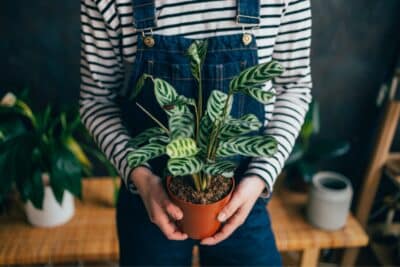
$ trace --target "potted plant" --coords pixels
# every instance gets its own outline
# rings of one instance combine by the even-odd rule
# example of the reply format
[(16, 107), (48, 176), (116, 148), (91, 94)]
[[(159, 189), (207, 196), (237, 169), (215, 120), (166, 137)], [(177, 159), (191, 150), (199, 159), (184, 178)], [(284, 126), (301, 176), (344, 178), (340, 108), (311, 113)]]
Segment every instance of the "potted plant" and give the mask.
[(81, 197), (81, 181), (82, 173), (89, 173), (91, 165), (85, 153), (81, 148), (75, 137), (81, 124), (78, 112), (68, 113), (64, 111), (56, 113), (48, 105), (43, 112), (34, 113), (24, 100), (17, 98), (13, 93), (8, 93), (1, 99), (0, 109), (0, 204), (10, 190), (15, 187), (23, 201), (28, 220), (32, 225), (47, 227), (62, 224), (69, 220), (74, 215), (74, 196)]
[(243, 93), (263, 103), (268, 103), (273, 95), (271, 92), (264, 91), (260, 88), (265, 82), (282, 73), (283, 69), (278, 63), (272, 61), (267, 63), (255, 65), (244, 70), (237, 76), (231, 80), (227, 93), (217, 90), (213, 90), (207, 100), (206, 106), (203, 111), (201, 71), (207, 51), (207, 40), (195, 40), (190, 46), (187, 52), (191, 65), (191, 71), (194, 78), (197, 82), (198, 95), (197, 99), (189, 98), (183, 95), (179, 95), (172, 85), (162, 79), (145, 74), (139, 79), (133, 92), (132, 98), (138, 95), (146, 79), (151, 79), (154, 85), (154, 93), (158, 103), (168, 116), (168, 126), (164, 125), (152, 114), (138, 103), (136, 103), (144, 112), (153, 119), (157, 126), (146, 130), (136, 136), (130, 141), (130, 145), (137, 149), (127, 155), (130, 167), (136, 167), (152, 159), (166, 154), (169, 158), (166, 167), (166, 179), (167, 191), (172, 199), (183, 211), (184, 215), (182, 220), (178, 221), (178, 226), (193, 239), (200, 239), (213, 235), (221, 225), (216, 218), (218, 213), (229, 200), (235, 186), (233, 175), (237, 165), (228, 159), (237, 155), (269, 157), (277, 151), (277, 140), (271, 136), (265, 135), (248, 135), (259, 130), (262, 124), (254, 114), (246, 114), (239, 118), (230, 116), (234, 94)]
[(309, 111), (308, 111), (300, 132), (292, 151), (285, 164), (285, 182), (290, 189), (297, 191), (307, 191), (308, 186), (311, 182), (312, 178), (318, 170), (318, 167), (322, 160), (327, 160), (344, 155), (349, 151), (350, 145), (348, 141), (333, 139), (323, 139), (318, 136), (320, 128), (320, 115), (318, 102), (314, 101), (310, 105)]

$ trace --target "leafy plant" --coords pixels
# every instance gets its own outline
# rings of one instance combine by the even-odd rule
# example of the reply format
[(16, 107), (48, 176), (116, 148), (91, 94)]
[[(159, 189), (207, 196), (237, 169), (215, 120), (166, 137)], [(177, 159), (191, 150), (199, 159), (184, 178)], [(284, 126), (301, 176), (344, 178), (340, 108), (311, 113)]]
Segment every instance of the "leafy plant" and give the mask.
[(317, 172), (319, 163), (323, 160), (333, 159), (334, 158), (345, 154), (350, 150), (350, 145), (348, 141), (329, 139), (330, 140), (318, 138), (318, 136), (320, 129), (320, 114), (318, 102), (314, 101), (310, 104), (310, 108), (306, 115), (301, 131), (292, 151), (286, 162), (285, 168), (288, 174), (287, 176), (289, 184), (293, 179), (302, 178), (304, 183), (309, 183), (311, 180), (313, 175)]
[[(47, 106), (43, 111), (34, 113), (25, 101), (8, 92), (3, 98), (0, 105), (0, 204), (4, 197), (15, 185), (24, 201), (30, 200), (36, 208), (42, 209), (44, 194), (44, 183), (48, 183), (51, 187), (58, 202), (62, 202), (64, 190), (68, 190), (77, 197), (81, 197), (81, 180), (82, 174), (90, 176), (91, 164), (85, 152), (77, 141), (77, 134), (86, 133), (80, 121), (79, 112), (75, 111), (69, 111), (54, 112), (51, 106)], [(43, 180), (47, 175), (48, 181)]]
[(220, 175), (227, 177), (232, 177), (236, 167), (235, 163), (226, 158), (237, 155), (269, 157), (277, 151), (277, 142), (272, 136), (264, 135), (248, 136), (250, 132), (258, 131), (263, 125), (254, 114), (246, 114), (239, 118), (233, 118), (230, 114), (232, 107), (233, 97), (239, 93), (245, 94), (264, 104), (271, 99), (274, 93), (261, 90), (262, 86), (265, 82), (282, 73), (283, 69), (278, 63), (273, 61), (253, 66), (246, 69), (230, 81), (228, 93), (217, 90), (212, 90), (204, 109), (203, 104), (202, 67), (207, 51), (207, 40), (197, 40), (192, 43), (187, 52), (190, 62), (192, 74), (198, 85), (198, 99), (189, 98), (178, 94), (174, 87), (165, 80), (145, 74), (139, 79), (132, 93), (132, 98), (137, 97), (146, 80), (150, 78), (154, 85), (154, 92), (158, 103), (168, 116), (168, 125), (163, 125), (157, 118), (138, 103), (136, 103), (158, 126), (146, 130), (133, 138), (129, 144), (137, 150), (128, 154), (128, 160), (130, 167), (136, 167), (151, 159), (165, 154), (169, 156), (167, 167), (168, 172), (174, 176), (192, 175), (196, 190), (201, 191), (206, 189), (213, 177)]

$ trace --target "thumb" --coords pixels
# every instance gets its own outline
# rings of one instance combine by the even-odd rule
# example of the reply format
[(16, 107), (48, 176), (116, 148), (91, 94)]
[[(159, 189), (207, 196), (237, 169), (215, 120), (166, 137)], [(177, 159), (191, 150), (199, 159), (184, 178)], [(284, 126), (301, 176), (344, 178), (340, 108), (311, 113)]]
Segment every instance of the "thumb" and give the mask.
[(164, 208), (168, 215), (176, 220), (181, 220), (183, 217), (183, 213), (181, 209), (176, 205), (167, 197), (166, 197), (164, 201)]
[(217, 219), (221, 222), (223, 222), (230, 218), (238, 209), (242, 204), (243, 201), (241, 195), (236, 191), (229, 202), (218, 215)]

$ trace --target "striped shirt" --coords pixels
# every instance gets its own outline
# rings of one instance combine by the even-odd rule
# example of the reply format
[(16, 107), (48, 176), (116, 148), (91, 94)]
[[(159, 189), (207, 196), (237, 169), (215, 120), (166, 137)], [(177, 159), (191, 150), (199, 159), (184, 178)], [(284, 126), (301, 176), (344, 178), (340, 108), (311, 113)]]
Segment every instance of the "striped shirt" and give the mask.
[[(132, 5), (131, 0), (81, 0), (81, 83), (79, 104), (82, 121), (99, 147), (118, 171), (125, 183), (133, 170), (128, 166), (127, 154), (135, 149), (126, 145), (131, 138), (121, 119), (120, 110), (115, 100), (119, 92), (124, 91), (124, 80), (131, 70), (130, 66), (135, 59), (137, 34), (133, 25)], [(252, 159), (246, 174), (260, 176), (266, 183), (268, 192), (272, 192), (274, 183), (293, 147), (302, 125), (312, 97), (311, 92), (312, 85), (310, 65), (311, 21), (310, 0), (261, 0), (261, 27), (253, 30), (258, 48), (259, 63), (275, 60), (285, 67), (285, 73), (265, 85), (264, 90), (272, 90), (276, 95), (269, 104), (265, 105), (265, 133), (274, 136), (278, 142), (278, 151), (273, 157)], [(212, 1), (196, 0), (156, 0), (157, 27), (152, 32), (164, 35), (178, 35), (190, 38), (204, 38), (219, 35), (224, 35), (242, 32), (242, 27), (236, 23), (236, 0), (216, 0)]]

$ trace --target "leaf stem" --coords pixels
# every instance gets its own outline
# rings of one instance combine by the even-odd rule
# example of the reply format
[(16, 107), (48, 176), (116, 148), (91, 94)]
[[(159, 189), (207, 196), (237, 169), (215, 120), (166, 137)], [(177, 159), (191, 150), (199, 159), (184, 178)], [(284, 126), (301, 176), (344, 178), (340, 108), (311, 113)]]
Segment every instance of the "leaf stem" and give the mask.
[(202, 92), (202, 83), (201, 68), (201, 64), (199, 65), (199, 69), (198, 78), (199, 76), (198, 85), (198, 97), (197, 106), (195, 107), (196, 119), (196, 141), (198, 141), (199, 135), (200, 121), (201, 116), (202, 118), (202, 111), (203, 107), (202, 106), (203, 99), (202, 98), (203, 93)]
[(163, 125), (160, 121), (141, 105), (137, 102), (136, 101), (136, 105), (147, 115), (155, 122), (168, 134), (169, 134), (169, 132), (168, 128)]
[(199, 174), (192, 174), (192, 176), (196, 190), (197, 191), (201, 191), (201, 183), (200, 179)]

